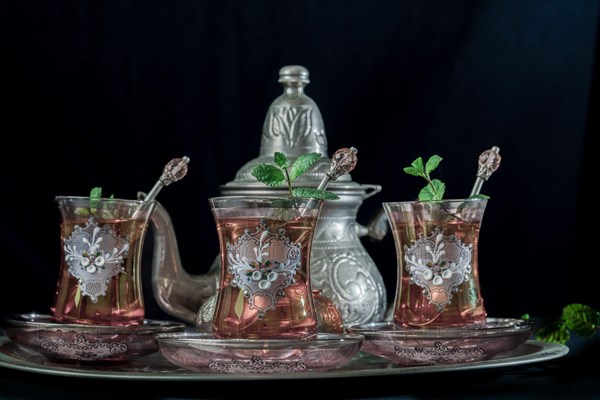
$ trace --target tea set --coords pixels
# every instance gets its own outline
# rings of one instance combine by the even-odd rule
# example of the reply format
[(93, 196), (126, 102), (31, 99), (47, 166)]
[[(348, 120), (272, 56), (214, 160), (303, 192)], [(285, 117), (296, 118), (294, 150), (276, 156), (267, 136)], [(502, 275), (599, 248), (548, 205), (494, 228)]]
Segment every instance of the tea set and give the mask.
[[(264, 122), (259, 156), (243, 165), (232, 181), (221, 186), (221, 196), (209, 199), (221, 247), (207, 274), (192, 275), (183, 268), (171, 217), (155, 197), (163, 188), (183, 178), (187, 173), (189, 157), (174, 158), (165, 166), (159, 180), (148, 193), (139, 192), (136, 200), (95, 197), (56, 196), (61, 218), (61, 263), (54, 302), (49, 315), (23, 314), (6, 317), (1, 324), (10, 345), (27, 354), (39, 354), (50, 362), (87, 368), (131, 363), (155, 352), (189, 373), (290, 374), (335, 370), (346, 366), (356, 357), (366, 355), (384, 358), (393, 368), (485, 361), (523, 345), (531, 336), (534, 324), (524, 319), (487, 318), (478, 282), (478, 237), (487, 199), (478, 196), (481, 186), (500, 165), (499, 149), (495, 147), (481, 154), (475, 186), (469, 198), (439, 201), (414, 201), (383, 203), (383, 211), (365, 227), (355, 221), (362, 202), (380, 191), (382, 186), (355, 183), (349, 174), (358, 162), (356, 148), (341, 148), (329, 158), (323, 121), (316, 103), (303, 91), (309, 82), (308, 69), (294, 64), (282, 67), (278, 76), (284, 92), (272, 102)], [(391, 227), (397, 254), (398, 276), (394, 305), (388, 308), (384, 280), (359, 239), (367, 235), (380, 239), (386, 225)], [(146, 320), (140, 273), (143, 243), (148, 227), (152, 227), (154, 242), (152, 262), (152, 292), (159, 306), (176, 321)], [(294, 185), (330, 191), (337, 200), (289, 196), (286, 184), (267, 186), (256, 180), (257, 165), (274, 164), (269, 173), (294, 180)], [(318, 154), (308, 165), (306, 154)], [(427, 173), (434, 168), (427, 162)]]

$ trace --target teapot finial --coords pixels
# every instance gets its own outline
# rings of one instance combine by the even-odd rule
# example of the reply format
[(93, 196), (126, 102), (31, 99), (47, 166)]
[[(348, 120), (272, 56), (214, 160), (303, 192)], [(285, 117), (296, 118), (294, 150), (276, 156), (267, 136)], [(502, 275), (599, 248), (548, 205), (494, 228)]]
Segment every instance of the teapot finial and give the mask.
[(310, 83), (309, 76), (309, 71), (304, 67), (300, 65), (289, 65), (281, 68), (279, 72), (279, 78), (278, 82), (283, 83), (302, 83), (305, 85)]
[(310, 82), (308, 69), (299, 65), (289, 65), (280, 68), (278, 81), (283, 85), (283, 93), (273, 101), (269, 108), (264, 122), (261, 142), (260, 155), (272, 157), (274, 152), (281, 152), (291, 157), (296, 157), (302, 154), (312, 152), (318, 152), (322, 154), (327, 154), (327, 141), (322, 116), (316, 103), (304, 93), (305, 86)]

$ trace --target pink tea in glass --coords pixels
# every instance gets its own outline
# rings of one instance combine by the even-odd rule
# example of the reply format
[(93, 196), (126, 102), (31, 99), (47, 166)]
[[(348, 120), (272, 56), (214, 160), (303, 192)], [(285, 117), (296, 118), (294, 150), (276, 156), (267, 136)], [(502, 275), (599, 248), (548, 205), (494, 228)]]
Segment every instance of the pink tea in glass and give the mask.
[(461, 199), (457, 200), (425, 201), (387, 203), (383, 203), (393, 234), (396, 248), (398, 277), (393, 318), (397, 326), (431, 328), (469, 326), (483, 326), (486, 322), (486, 314), (480, 289), (478, 271), (478, 244), (481, 222), (487, 201), (483, 199)]
[(317, 334), (317, 318), (312, 296), (309, 271), (311, 245), (322, 202), (317, 200), (302, 199), (231, 196), (210, 199), (210, 204), (216, 223), (220, 243), (221, 267), (220, 282), (212, 325), (213, 336), (221, 338), (302, 338)]
[(142, 291), (140, 270), (143, 244), (149, 218), (155, 203), (117, 199), (91, 199), (87, 197), (77, 197), (57, 196), (57, 200), (61, 214), (61, 265), (53, 304), (51, 310), (54, 319), (60, 322), (99, 325), (123, 326), (140, 324), (144, 321), (145, 311)]

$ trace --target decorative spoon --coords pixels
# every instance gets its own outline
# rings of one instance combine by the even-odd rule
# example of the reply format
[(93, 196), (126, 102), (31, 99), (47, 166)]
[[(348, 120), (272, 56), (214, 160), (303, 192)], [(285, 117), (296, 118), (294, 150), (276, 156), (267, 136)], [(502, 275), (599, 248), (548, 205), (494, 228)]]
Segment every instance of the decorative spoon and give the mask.
[(501, 161), (501, 157), (499, 154), (500, 148), (494, 145), (491, 149), (486, 150), (479, 156), (478, 161), (478, 168), (474, 185), (471, 192), (470, 196), (478, 195), (480, 193), (483, 183), (489, 179), (493, 172), (494, 172), (499, 168)]

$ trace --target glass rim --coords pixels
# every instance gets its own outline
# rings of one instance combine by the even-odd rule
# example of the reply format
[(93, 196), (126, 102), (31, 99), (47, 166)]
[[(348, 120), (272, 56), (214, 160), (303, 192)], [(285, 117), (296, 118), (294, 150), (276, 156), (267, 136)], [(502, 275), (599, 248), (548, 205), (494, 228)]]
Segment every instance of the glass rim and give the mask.
[(224, 199), (257, 199), (286, 200), (320, 200), (315, 198), (294, 196), (284, 195), (279, 196), (275, 195), (262, 195), (258, 194), (256, 195), (225, 195), (213, 196), (208, 198), (209, 200)]
[(450, 198), (452, 199), (432, 200), (423, 200), (401, 201), (392, 201), (382, 202), (382, 205), (388, 205), (409, 204), (437, 204), (450, 203), (463, 202), (461, 203), (468, 202), (485, 202), (489, 200), (486, 198)]
[(315, 210), (321, 209), (322, 205), (324, 204), (324, 200), (320, 199), (301, 197), (277, 196), (251, 196), (238, 195), (234, 196), (225, 196), (209, 197), (207, 203), (212, 210), (241, 209), (254, 209), (275, 208), (288, 209), (292, 208), (296, 209)]
[(269, 201), (273, 202), (277, 201), (279, 202), (283, 201), (288, 202), (306, 202), (311, 201), (320, 202), (324, 202), (324, 200), (315, 198), (307, 197), (274, 196), (254, 195), (233, 195), (229, 196), (225, 195), (226, 196), (217, 196), (209, 197), (208, 200), (209, 202), (232, 201), (243, 201), (243, 200), (268, 202)]
[(60, 195), (54, 196), (54, 200), (58, 202), (64, 200), (83, 201), (87, 201), (94, 200), (100, 202), (108, 202), (129, 203), (139, 205), (144, 203), (151, 204), (155, 202), (155, 200), (151, 200), (149, 201), (133, 199), (113, 198), (102, 197), (98, 198), (92, 198), (88, 196), (78, 196)]

